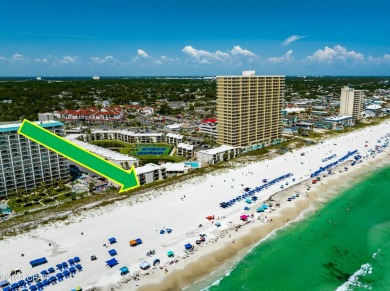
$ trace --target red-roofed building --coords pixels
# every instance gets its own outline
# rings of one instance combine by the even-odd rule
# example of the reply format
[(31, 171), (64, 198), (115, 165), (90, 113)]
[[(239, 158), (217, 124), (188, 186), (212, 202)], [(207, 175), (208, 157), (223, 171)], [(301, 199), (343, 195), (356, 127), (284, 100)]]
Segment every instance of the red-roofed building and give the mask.
[(121, 107), (114, 106), (113, 108), (104, 108), (101, 110), (95, 107), (85, 108), (86, 109), (71, 110), (67, 109), (62, 111), (59, 111), (60, 119), (65, 121), (82, 122), (109, 122), (120, 121), (125, 120), (125, 116)]
[(203, 120), (201, 124), (200, 124), (198, 128), (200, 133), (210, 134), (211, 135), (217, 137), (217, 119), (212, 118), (208, 118), (208, 119)]

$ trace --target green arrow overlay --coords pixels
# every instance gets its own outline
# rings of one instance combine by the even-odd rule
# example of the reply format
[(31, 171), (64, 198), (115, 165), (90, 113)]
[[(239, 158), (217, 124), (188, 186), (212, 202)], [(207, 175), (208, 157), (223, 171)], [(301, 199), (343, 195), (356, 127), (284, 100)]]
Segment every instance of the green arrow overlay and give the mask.
[(118, 184), (122, 185), (119, 193), (138, 187), (139, 187), (139, 184), (134, 167), (127, 171), (120, 167), (104, 159), (57, 135), (50, 131), (45, 129), (34, 123), (25, 119), (19, 128), (18, 133), (38, 143), (47, 148), (84, 167), (104, 177), (113, 181)]

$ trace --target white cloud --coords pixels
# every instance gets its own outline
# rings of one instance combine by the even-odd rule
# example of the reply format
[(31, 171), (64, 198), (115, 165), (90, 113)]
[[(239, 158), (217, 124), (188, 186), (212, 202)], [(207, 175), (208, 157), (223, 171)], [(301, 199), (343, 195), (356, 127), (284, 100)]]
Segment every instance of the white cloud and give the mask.
[(59, 63), (68, 64), (73, 64), (78, 63), (78, 59), (77, 57), (65, 56), (63, 58), (59, 60)]
[(250, 57), (255, 57), (256, 55), (252, 52), (246, 49), (243, 49), (239, 46), (234, 46), (232, 50), (229, 52), (233, 55), (240, 55)]
[(286, 54), (280, 57), (271, 57), (266, 60), (273, 63), (278, 63), (292, 61), (293, 59), (293, 50), (290, 50), (286, 52)]
[(140, 49), (138, 49), (137, 52), (137, 56), (132, 59), (134, 63), (135, 62), (140, 61), (151, 60), (152, 58), (151, 56), (147, 54), (144, 50)]
[(23, 55), (16, 53), (15, 54), (11, 56), (11, 60), (14, 61), (24, 61), (26, 59)]
[(371, 55), (367, 58), (368, 62), (372, 63), (373, 64), (380, 65), (386, 63), (390, 63), (390, 54), (385, 54), (381, 57), (372, 57)]
[(285, 39), (284, 43), (283, 41), (283, 46), (287, 46), (293, 42), (294, 42), (300, 39), (305, 38), (308, 36), (292, 35)]
[(42, 63), (47, 63), (50, 61), (46, 58), (37, 58), (33, 60), (35, 61), (33, 62)]
[(327, 46), (322, 50), (320, 49), (316, 51), (313, 55), (307, 57), (306, 60), (309, 61), (319, 62), (326, 63), (332, 63), (336, 61), (346, 62), (347, 61), (353, 61), (355, 62), (364, 61), (364, 55), (355, 51), (348, 51), (345, 47), (338, 45), (337, 45), (332, 48), (331, 48)]
[(156, 60), (154, 60), (154, 64), (160, 65), (164, 64), (168, 64), (179, 63), (180, 61), (180, 59), (178, 58), (172, 58), (162, 55), (164, 56), (160, 56), (160, 58)]
[(225, 52), (219, 50), (212, 52), (204, 50), (196, 49), (191, 46), (186, 46), (181, 50), (190, 57), (190, 61), (201, 64), (210, 64), (218, 62), (223, 63), (231, 63), (235, 62), (241, 64), (240, 58), (246, 58), (250, 63), (254, 59), (259, 57), (249, 50), (243, 49), (239, 46), (234, 46), (232, 50)]
[(92, 57), (90, 58), (92, 62), (101, 64), (109, 62), (115, 61), (115, 58), (113, 56), (109, 55), (105, 56), (107, 57), (102, 58), (96, 57)]
[(138, 49), (137, 52), (137, 57), (144, 58), (148, 58), (149, 56), (144, 50), (140, 49)]
[(7, 60), (5, 57), (1, 56), (0, 57), (1, 62), (2, 61)]

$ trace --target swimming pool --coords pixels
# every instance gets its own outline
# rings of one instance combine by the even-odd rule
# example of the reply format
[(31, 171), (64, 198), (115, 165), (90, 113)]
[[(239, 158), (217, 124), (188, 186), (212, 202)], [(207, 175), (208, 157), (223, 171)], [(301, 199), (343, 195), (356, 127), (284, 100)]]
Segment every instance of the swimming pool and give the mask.
[(184, 164), (187, 166), (189, 166), (193, 168), (200, 168), (200, 166), (199, 162), (185, 162)]

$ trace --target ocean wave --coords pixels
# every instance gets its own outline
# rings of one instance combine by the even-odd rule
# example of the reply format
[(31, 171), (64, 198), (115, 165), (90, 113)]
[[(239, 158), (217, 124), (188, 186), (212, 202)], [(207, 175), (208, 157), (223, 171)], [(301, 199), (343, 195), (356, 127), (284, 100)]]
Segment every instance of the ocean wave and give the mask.
[(372, 255), (372, 259), (373, 257), (375, 259), (377, 255), (381, 252), (381, 249), (379, 249)]
[(352, 287), (356, 287), (363, 288), (369, 290), (371, 289), (371, 287), (360, 282), (359, 281), (359, 277), (364, 276), (365, 276), (372, 273), (372, 266), (368, 263), (362, 265), (359, 270), (357, 270), (354, 274), (349, 277), (348, 281), (347, 281), (337, 288), (336, 291), (347, 291), (352, 290)]

